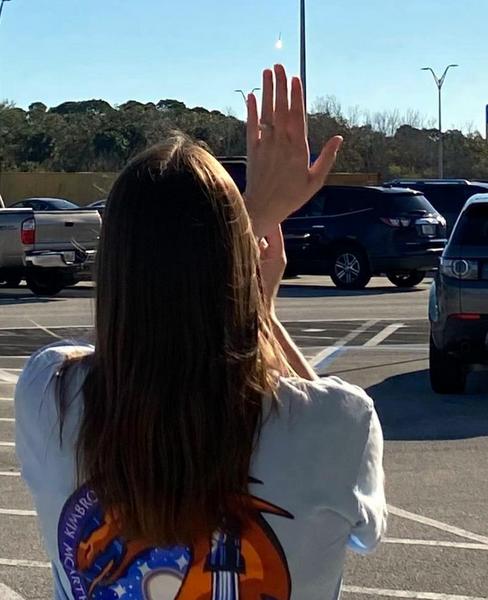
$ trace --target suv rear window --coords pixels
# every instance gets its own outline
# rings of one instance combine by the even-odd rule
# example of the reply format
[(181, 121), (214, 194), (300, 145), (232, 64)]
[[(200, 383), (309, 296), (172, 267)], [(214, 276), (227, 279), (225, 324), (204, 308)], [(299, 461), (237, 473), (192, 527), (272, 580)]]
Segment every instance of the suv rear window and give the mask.
[(468, 198), (477, 193), (476, 189), (470, 186), (460, 185), (426, 185), (422, 191), (441, 214), (452, 212), (459, 213)]
[(467, 209), (463, 214), (453, 232), (452, 237), (452, 243), (458, 245), (488, 245), (488, 204), (474, 204)]
[(384, 194), (384, 207), (387, 203), (391, 213), (408, 213), (418, 211), (426, 211), (434, 214), (436, 211), (427, 199), (426, 197), (420, 194), (400, 194)]

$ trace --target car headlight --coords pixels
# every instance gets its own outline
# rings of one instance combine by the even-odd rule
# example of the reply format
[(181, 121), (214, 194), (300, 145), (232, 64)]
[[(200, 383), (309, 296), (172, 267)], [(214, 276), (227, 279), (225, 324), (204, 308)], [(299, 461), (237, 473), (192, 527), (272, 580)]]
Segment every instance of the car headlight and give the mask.
[(479, 266), (478, 261), (463, 259), (449, 259), (441, 258), (440, 271), (444, 275), (458, 279), (467, 280), (476, 280), (479, 276)]
[(448, 226), (447, 225), (447, 222), (445, 218), (441, 215), (438, 215), (437, 218), (438, 222), (444, 227)]

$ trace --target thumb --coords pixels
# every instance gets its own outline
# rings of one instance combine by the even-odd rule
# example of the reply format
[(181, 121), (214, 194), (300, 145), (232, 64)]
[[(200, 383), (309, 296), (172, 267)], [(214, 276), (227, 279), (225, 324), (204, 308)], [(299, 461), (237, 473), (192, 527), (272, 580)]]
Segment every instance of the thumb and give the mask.
[(343, 138), (340, 136), (334, 136), (324, 146), (319, 156), (310, 169), (311, 180), (314, 188), (314, 193), (320, 189), (324, 184), (328, 175), (332, 168), (336, 160), (337, 154), (343, 142)]

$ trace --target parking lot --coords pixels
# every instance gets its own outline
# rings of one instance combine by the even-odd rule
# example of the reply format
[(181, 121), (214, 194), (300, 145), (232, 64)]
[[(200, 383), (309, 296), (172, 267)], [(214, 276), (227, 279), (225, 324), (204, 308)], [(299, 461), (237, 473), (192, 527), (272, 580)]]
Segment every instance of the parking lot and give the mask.
[[(377, 553), (368, 557), (349, 556), (346, 569), (344, 598), (354, 600), (385, 597), (433, 600), (479, 600), (488, 598), (488, 478), (486, 474), (488, 451), (488, 376), (483, 373), (472, 374), (466, 396), (437, 396), (430, 391), (428, 376), (428, 324), (427, 319), (428, 281), (408, 292), (393, 287), (384, 279), (376, 279), (362, 292), (337, 291), (326, 277), (304, 277), (285, 281), (280, 291), (279, 311), (291, 334), (321, 375), (337, 375), (365, 388), (375, 401), (386, 439), (385, 462), (390, 519), (387, 537)], [(42, 550), (31, 501), (21, 481), (15, 457), (13, 395), (15, 383), (26, 356), (40, 346), (62, 338), (91, 338), (93, 317), (92, 289), (90, 284), (82, 284), (51, 299), (36, 298), (26, 289), (0, 291), (0, 600), (45, 600), (51, 597), (49, 565)]]

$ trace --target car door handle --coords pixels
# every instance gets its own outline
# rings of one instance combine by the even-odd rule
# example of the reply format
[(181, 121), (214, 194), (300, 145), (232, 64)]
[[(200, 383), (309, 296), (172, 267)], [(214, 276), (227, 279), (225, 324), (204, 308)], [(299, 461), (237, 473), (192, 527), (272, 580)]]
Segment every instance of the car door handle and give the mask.
[(65, 224), (65, 227), (74, 227), (74, 222), (67, 221), (63, 224)]
[(307, 239), (311, 237), (312, 236), (308, 233), (304, 233), (302, 234), (285, 234), (284, 237), (285, 240), (300, 239)]
[(312, 229), (325, 229), (325, 225), (312, 225)]

